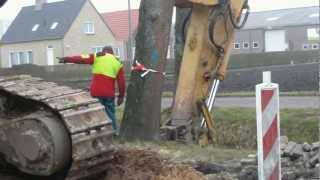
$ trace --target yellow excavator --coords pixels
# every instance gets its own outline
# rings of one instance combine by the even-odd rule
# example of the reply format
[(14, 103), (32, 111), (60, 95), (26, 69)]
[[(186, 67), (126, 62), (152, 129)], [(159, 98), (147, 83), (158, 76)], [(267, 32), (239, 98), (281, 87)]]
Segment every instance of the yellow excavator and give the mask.
[[(219, 83), (225, 79), (235, 29), (240, 29), (245, 25), (250, 11), (248, 3), (248, 0), (176, 0), (176, 6), (181, 7), (192, 7), (191, 21), (188, 29), (180, 71), (171, 117), (169, 123), (162, 128), (167, 139), (181, 140), (185, 141), (194, 139), (204, 141), (213, 141), (212, 133), (214, 125), (211, 113), (219, 85)], [(200, 137), (193, 134), (195, 127), (207, 128), (206, 133)]]
[[(0, 157), (23, 172), (33, 175), (49, 176), (62, 171), (66, 172), (66, 179), (73, 180), (89, 178), (106, 170), (104, 165), (111, 159), (110, 152), (114, 150), (112, 143), (113, 132), (110, 121), (106, 121), (108, 118), (99, 102), (91, 97), (86, 91), (73, 89), (26, 75), (16, 75), (18, 76), (0, 77)], [(178, 84), (170, 123), (163, 128), (169, 130), (175, 129), (174, 133), (175, 139), (184, 138), (190, 131), (191, 124), (195, 122), (198, 117), (204, 117), (199, 121), (202, 127), (207, 127), (212, 131), (213, 125), (210, 114), (219, 82), (224, 79), (228, 63), (234, 30), (242, 27), (248, 16), (249, 9), (247, 0), (176, 0), (176, 6), (192, 8), (191, 21), (188, 30)], [(243, 9), (247, 9), (247, 13), (243, 13)]]

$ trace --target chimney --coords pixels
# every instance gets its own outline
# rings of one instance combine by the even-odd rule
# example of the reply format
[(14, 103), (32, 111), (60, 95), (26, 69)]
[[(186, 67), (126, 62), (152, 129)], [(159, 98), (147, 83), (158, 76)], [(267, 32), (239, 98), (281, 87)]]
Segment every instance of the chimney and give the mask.
[(47, 0), (35, 0), (35, 10), (39, 10), (38, 11), (42, 10), (42, 6), (46, 3), (47, 3)]

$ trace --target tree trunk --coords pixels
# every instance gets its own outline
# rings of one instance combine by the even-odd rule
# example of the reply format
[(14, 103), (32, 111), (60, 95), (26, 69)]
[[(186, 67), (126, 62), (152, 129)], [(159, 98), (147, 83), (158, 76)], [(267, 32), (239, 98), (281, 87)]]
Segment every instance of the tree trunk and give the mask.
[[(161, 115), (161, 90), (164, 78), (164, 76), (160, 73), (150, 73), (142, 79), (139, 72), (132, 72), (129, 87), (128, 85), (126, 106), (121, 126), (121, 136), (129, 140), (155, 140), (159, 138), (159, 134)], [(148, 68), (151, 68), (164, 73), (166, 63), (166, 59), (169, 41), (171, 23), (174, 0), (142, 0), (140, 7), (139, 23), (138, 28), (138, 33), (136, 37), (136, 53), (135, 60), (137, 60)]]

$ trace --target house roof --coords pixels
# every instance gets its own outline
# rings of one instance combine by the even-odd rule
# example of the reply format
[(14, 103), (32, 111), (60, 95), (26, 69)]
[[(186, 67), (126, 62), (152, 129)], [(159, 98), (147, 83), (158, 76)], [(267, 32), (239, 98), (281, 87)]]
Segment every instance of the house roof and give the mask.
[(287, 26), (308, 25), (315, 25), (319, 24), (319, 7), (315, 6), (313, 7), (294, 8), (288, 9), (274, 10), (270, 11), (254, 12), (250, 13), (248, 20), (244, 28), (245, 29), (255, 29), (260, 28), (279, 27)]
[[(111, 29), (111, 30), (115, 35), (116, 39), (120, 41), (127, 40), (128, 40), (129, 36), (129, 28), (128, 11), (126, 10), (122, 11), (119, 11), (107, 13), (103, 13), (102, 15), (107, 23)], [(137, 28), (139, 19), (139, 10), (137, 9), (133, 9), (135, 10), (131, 10), (132, 24), (132, 32), (135, 32)]]
[[(45, 40), (56, 39), (62, 39), (67, 32), (71, 26), (73, 22), (81, 10), (84, 4), (88, 0), (66, 0), (68, 1), (63, 1), (51, 3), (44, 3), (41, 10), (35, 10), (35, 6), (30, 6), (22, 8), (15, 19), (12, 23), (7, 31), (4, 35), (1, 40), (2, 43), (12, 43), (25, 42)], [(57, 24), (55, 29), (50, 29), (56, 21)], [(34, 27), (38, 24), (38, 28)], [(35, 29), (35, 31), (31, 31)]]

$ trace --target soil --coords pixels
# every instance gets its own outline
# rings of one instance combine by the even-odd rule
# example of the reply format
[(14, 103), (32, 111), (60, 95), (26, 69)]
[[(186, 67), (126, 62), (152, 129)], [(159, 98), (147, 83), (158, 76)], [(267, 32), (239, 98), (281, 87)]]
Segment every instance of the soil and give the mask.
[(114, 159), (109, 165), (112, 172), (99, 180), (169, 180), (205, 180), (206, 178), (200, 173), (191, 167), (186, 165), (178, 164), (169, 161), (162, 158), (157, 154), (153, 152), (142, 150), (132, 150), (128, 151), (124, 150), (119, 150), (115, 155)]
[[(106, 164), (110, 170), (110, 171), (98, 179), (94, 177), (94, 180), (169, 180), (206, 180), (206, 178), (199, 172), (194, 169), (190, 166), (181, 164), (177, 164), (160, 157), (157, 153), (146, 150), (137, 150), (133, 149), (127, 150), (120, 149), (114, 153), (114, 159), (110, 163)], [(4, 172), (0, 165), (0, 180), (47, 180), (47, 178), (36, 178), (31, 176), (27, 176), (22, 174), (17, 174), (10, 172)]]

